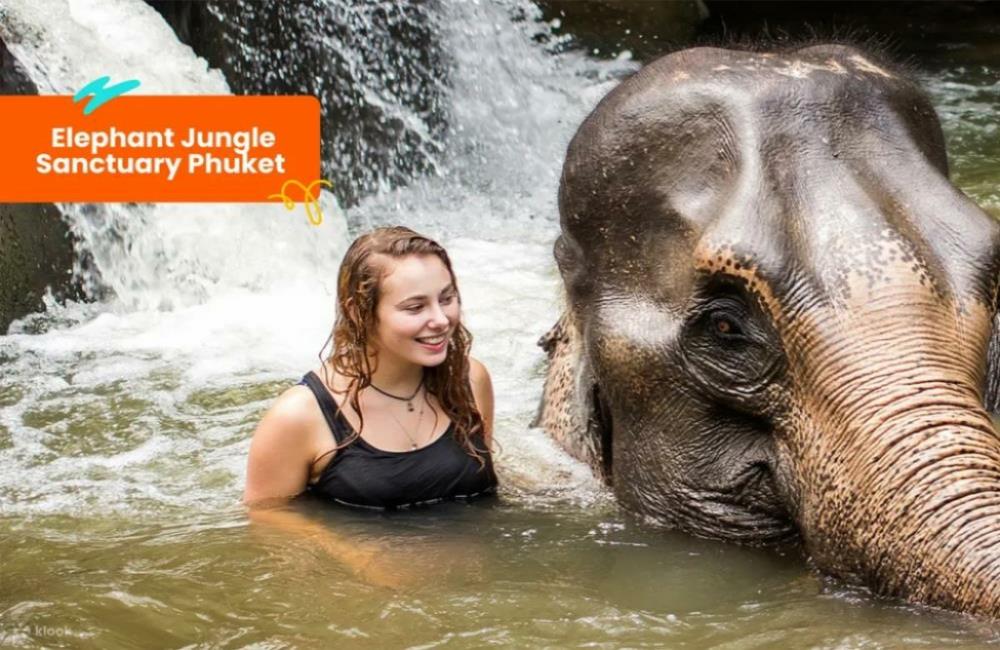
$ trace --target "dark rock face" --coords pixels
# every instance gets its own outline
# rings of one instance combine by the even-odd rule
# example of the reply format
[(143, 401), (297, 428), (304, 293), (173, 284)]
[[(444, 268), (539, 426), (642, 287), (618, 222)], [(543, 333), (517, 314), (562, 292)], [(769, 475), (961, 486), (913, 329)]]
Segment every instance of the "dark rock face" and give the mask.
[(613, 59), (621, 50), (629, 50), (635, 60), (644, 61), (670, 50), (682, 47), (689, 43), (696, 33), (699, 25), (709, 14), (702, 0), (678, 0), (655, 2), (647, 0), (536, 0), (545, 21), (559, 20), (553, 29), (556, 34), (570, 34), (573, 38), (569, 43), (570, 47), (583, 47), (593, 56)]
[(74, 241), (58, 209), (53, 204), (0, 204), (0, 332), (6, 332), (12, 320), (40, 310), (44, 307), (42, 298), (49, 287), (57, 299), (82, 298), (80, 286), (73, 278), (73, 267), (75, 262)]
[(37, 88), (15, 58), (9, 51), (5, 43), (0, 39), (0, 94), (13, 95), (38, 95)]
[(380, 3), (358, 3), (351, 0), (287, 2), (225, 1), (195, 2), (147, 1), (167, 19), (180, 39), (212, 66), (221, 70), (235, 94), (310, 94), (319, 98), (322, 108), (322, 174), (334, 183), (333, 191), (344, 206), (354, 205), (363, 196), (406, 183), (412, 176), (433, 171), (446, 125), (444, 94), (448, 63), (434, 35), (440, 31), (427, 4), (402, 0)]
[(740, 42), (767, 40), (779, 44), (801, 42), (805, 39), (854, 43), (878, 44), (892, 52), (901, 52), (914, 57), (921, 67), (941, 63), (950, 67), (957, 63), (987, 65), (996, 62), (999, 39), (1000, 3), (977, 0), (951, 0), (947, 2), (927, 2), (916, 0), (902, 0), (891, 2), (800, 0), (794, 3), (775, 0), (704, 0), (710, 16), (701, 26), (699, 34), (719, 43), (728, 39)]
[[(74, 278), (73, 269), (76, 262), (75, 241), (59, 210), (53, 204), (0, 204), (0, 334), (5, 333), (13, 320), (42, 309), (44, 305), (42, 299), (49, 287), (57, 298), (82, 296), (81, 284)], [(0, 94), (37, 94), (37, 89), (1, 40), (0, 43)]]

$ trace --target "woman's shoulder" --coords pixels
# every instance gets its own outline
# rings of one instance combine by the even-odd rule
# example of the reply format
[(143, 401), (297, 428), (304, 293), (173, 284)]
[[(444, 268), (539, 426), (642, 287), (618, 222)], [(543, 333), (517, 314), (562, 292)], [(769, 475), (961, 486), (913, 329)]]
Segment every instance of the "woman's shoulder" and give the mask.
[(474, 389), (482, 386), (489, 385), (491, 379), (488, 371), (484, 364), (477, 359), (469, 356), (469, 379)]
[(476, 404), (484, 423), (484, 433), (487, 446), (491, 441), (492, 437), (494, 410), (494, 399), (491, 378), (484, 364), (470, 356), (470, 384)]
[(264, 415), (258, 427), (258, 432), (275, 432), (271, 435), (282, 435), (288, 443), (298, 438), (303, 442), (307, 441), (323, 421), (322, 414), (318, 406), (316, 398), (309, 387), (305, 385), (298, 384), (287, 389), (278, 397)]
[(309, 476), (309, 464), (316, 456), (318, 433), (323, 418), (308, 387), (297, 385), (286, 390), (277, 398), (259, 422), (251, 440), (247, 468), (247, 481), (244, 493), (244, 503), (257, 503), (271, 498), (292, 496), (301, 492), (306, 486)]

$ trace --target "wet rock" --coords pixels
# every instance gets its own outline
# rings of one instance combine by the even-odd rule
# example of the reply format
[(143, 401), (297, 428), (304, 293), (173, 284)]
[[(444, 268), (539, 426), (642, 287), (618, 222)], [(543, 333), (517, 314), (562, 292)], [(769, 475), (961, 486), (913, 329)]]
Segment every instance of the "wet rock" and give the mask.
[(558, 35), (567, 34), (571, 36), (570, 45), (584, 48), (591, 55), (603, 58), (614, 58), (627, 49), (635, 60), (645, 61), (665, 52), (687, 45), (696, 34), (699, 24), (709, 16), (703, 0), (677, 0), (669, 2), (657, 2), (646, 0), (539, 0), (537, 4), (542, 10), (543, 18), (552, 24), (554, 33)]
[(38, 95), (37, 88), (16, 59), (9, 51), (5, 43), (0, 39), (0, 94), (11, 95)]
[[(0, 334), (5, 333), (13, 320), (44, 308), (43, 297), (49, 288), (57, 298), (78, 297), (82, 295), (82, 286), (74, 277), (73, 269), (77, 261), (74, 238), (58, 209), (53, 204), (0, 204)], [(0, 40), (0, 94), (37, 94), (37, 89), (5, 44)]]
[(959, 62), (966, 64), (993, 64), (999, 51), (1000, 3), (978, 0), (950, 0), (946, 2), (929, 2), (918, 0), (900, 0), (892, 2), (803, 0), (792, 2), (777, 0), (704, 0), (711, 17), (701, 25), (700, 36), (719, 43), (734, 41), (738, 44), (757, 41), (780, 45), (784, 42), (795, 44), (805, 41), (832, 41), (859, 44), (867, 48), (886, 48), (891, 52), (905, 52), (923, 66), (934, 63), (952, 66)]
[(0, 333), (5, 332), (13, 320), (44, 309), (43, 297), (49, 289), (57, 299), (82, 297), (81, 285), (74, 279), (73, 269), (76, 258), (73, 239), (58, 209), (53, 204), (0, 204)]
[(400, 0), (377, 3), (359, 3), (352, 0), (309, 0), (302, 2), (213, 1), (207, 2), (170, 2), (147, 0), (172, 26), (179, 39), (223, 73), (235, 94), (306, 94), (318, 96), (322, 107), (322, 174), (334, 183), (333, 191), (345, 207), (387, 187), (403, 186), (414, 175), (434, 172), (446, 124), (444, 93), (448, 64), (435, 36), (434, 16), (425, 3)]

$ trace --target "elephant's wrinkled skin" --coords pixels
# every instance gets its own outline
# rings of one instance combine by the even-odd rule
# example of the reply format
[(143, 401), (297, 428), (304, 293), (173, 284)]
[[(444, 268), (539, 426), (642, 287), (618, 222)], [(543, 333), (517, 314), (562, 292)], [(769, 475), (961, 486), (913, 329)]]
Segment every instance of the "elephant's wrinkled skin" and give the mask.
[(543, 341), (551, 360), (539, 422), (567, 448), (606, 476), (623, 506), (652, 520), (703, 536), (760, 544), (799, 538), (819, 569), (907, 600), (1000, 617), (1000, 443), (984, 405), (997, 402), (995, 361), (988, 365), (1000, 267), (1000, 227), (949, 182), (942, 132), (932, 107), (913, 83), (852, 48), (822, 44), (780, 55), (702, 48), (675, 53), (651, 63), (613, 90), (583, 123), (568, 148), (559, 195), (562, 231), (555, 252), (567, 293), (568, 310)]

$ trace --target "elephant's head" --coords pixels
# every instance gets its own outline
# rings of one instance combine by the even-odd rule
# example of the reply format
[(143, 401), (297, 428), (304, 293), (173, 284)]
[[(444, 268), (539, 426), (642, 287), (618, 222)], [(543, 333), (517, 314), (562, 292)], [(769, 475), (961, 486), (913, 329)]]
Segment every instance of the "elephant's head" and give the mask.
[(848, 46), (823, 45), (778, 55), (702, 48), (675, 53), (646, 66), (611, 92), (582, 124), (568, 149), (559, 195), (562, 231), (555, 250), (569, 300), (565, 315), (543, 341), (552, 359), (539, 421), (571, 450), (596, 464), (626, 507), (662, 524), (715, 538), (762, 544), (799, 537), (819, 568), (834, 575), (863, 582), (880, 594), (1000, 617), (1000, 441), (983, 404), (998, 400), (987, 378), (1000, 266), (1000, 226), (950, 183), (941, 129), (929, 102), (913, 83)]

